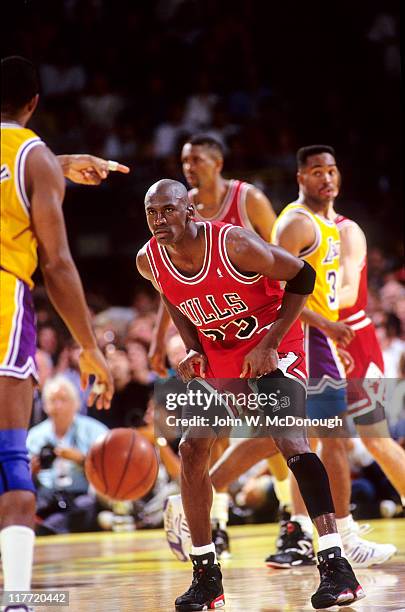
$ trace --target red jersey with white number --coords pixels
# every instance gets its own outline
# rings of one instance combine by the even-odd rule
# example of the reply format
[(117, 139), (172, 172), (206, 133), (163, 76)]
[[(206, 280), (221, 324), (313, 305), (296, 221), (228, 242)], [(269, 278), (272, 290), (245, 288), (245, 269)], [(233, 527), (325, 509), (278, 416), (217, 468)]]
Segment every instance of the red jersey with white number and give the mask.
[(255, 231), (248, 217), (246, 209), (246, 199), (247, 193), (251, 185), (248, 183), (238, 180), (230, 180), (227, 192), (219, 209), (215, 215), (209, 218), (201, 215), (199, 211), (199, 205), (198, 198), (195, 194), (195, 190), (189, 190), (189, 196), (195, 207), (195, 221), (218, 221), (244, 227), (253, 231)]
[[(197, 329), (201, 345), (208, 360), (207, 378), (239, 378), (244, 357), (250, 351), (261, 341), (275, 320), (282, 301), (283, 293), (279, 281), (273, 281), (259, 274), (247, 275), (240, 272), (232, 264), (228, 256), (226, 244), (228, 233), (233, 229), (232, 225), (215, 222), (205, 222), (198, 225), (203, 226), (205, 238), (205, 253), (202, 267), (198, 273), (192, 277), (184, 275), (172, 263), (165, 247), (160, 245), (154, 237), (146, 244), (146, 251), (150, 266), (156, 282), (167, 299), (185, 315)], [(300, 324), (297, 320), (284, 337), (278, 349), (279, 353), (303, 353), (303, 332)], [(298, 374), (305, 381), (305, 369)]]
[[(348, 389), (348, 402), (352, 409), (360, 407), (363, 411), (372, 406), (372, 402), (364, 390), (363, 379), (377, 379), (384, 374), (384, 365), (383, 356), (378, 341), (373, 323), (366, 313), (368, 288), (367, 283), (367, 266), (366, 257), (360, 264), (360, 281), (357, 299), (354, 305), (339, 311), (339, 320), (350, 326), (355, 332), (355, 336), (348, 346), (339, 350), (345, 354), (347, 366), (346, 372), (347, 378), (353, 380), (354, 387)], [(339, 214), (335, 220), (339, 231), (355, 222)]]

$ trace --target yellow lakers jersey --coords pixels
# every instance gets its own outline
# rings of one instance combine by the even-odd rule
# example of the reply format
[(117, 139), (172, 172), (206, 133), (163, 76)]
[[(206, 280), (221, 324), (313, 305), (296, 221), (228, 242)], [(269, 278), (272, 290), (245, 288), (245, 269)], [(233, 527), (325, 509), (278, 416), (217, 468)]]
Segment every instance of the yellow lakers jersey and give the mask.
[(44, 144), (38, 136), (30, 130), (13, 123), (1, 123), (1, 182), (0, 230), (0, 267), (14, 275), (32, 287), (33, 283), (31, 278), (37, 266), (37, 243), (32, 228), (30, 213), (30, 205), (25, 186), (25, 163), (29, 152), (36, 146)]
[(306, 305), (309, 309), (322, 315), (329, 320), (334, 321), (338, 320), (338, 280), (340, 245), (339, 233), (336, 224), (320, 215), (314, 213), (302, 203), (294, 202), (285, 207), (274, 224), (272, 232), (272, 242), (277, 243), (277, 232), (282, 218), (291, 211), (307, 216), (313, 223), (316, 237), (314, 243), (299, 254), (301, 258), (306, 260), (316, 271), (316, 281), (313, 293), (309, 296)]

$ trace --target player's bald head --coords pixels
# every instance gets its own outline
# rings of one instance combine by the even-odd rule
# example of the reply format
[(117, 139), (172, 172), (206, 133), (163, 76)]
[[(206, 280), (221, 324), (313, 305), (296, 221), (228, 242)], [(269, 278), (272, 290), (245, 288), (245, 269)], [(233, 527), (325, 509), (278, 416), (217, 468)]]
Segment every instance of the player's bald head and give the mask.
[(165, 199), (170, 199), (173, 203), (182, 202), (186, 205), (188, 204), (188, 193), (186, 187), (178, 181), (167, 179), (161, 179), (152, 185), (148, 190), (145, 197), (145, 205), (149, 204), (150, 202), (158, 200), (162, 198)]

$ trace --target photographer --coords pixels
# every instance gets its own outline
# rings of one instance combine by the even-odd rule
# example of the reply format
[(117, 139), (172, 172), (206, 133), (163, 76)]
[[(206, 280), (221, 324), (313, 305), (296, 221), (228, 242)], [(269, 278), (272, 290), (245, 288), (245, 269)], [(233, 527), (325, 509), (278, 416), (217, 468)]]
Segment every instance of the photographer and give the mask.
[(90, 530), (94, 528), (97, 505), (96, 497), (87, 491), (89, 486), (84, 471), (84, 462), (86, 454), (97, 439), (108, 431), (107, 427), (95, 419), (78, 414), (80, 406), (80, 397), (74, 384), (66, 376), (58, 375), (46, 381), (43, 391), (44, 410), (48, 418), (28, 431), (27, 445), (31, 458), (31, 468), (37, 487), (37, 515), (39, 522), (37, 533), (41, 535)]

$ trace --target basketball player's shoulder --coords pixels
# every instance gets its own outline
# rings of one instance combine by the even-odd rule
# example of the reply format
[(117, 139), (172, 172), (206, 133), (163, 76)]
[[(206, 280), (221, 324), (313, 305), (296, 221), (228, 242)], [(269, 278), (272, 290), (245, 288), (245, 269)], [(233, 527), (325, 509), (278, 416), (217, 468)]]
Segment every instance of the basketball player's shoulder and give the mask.
[(147, 251), (150, 241), (146, 242), (138, 251), (136, 258), (136, 265), (140, 273), (146, 278), (151, 279), (151, 275), (152, 276), (148, 258)]
[(345, 239), (348, 241), (360, 241), (365, 244), (366, 240), (366, 237), (364, 232), (360, 226), (357, 222), (342, 215), (338, 215), (335, 219), (335, 224), (337, 225), (341, 239)]
[(277, 220), (278, 229), (284, 229), (288, 228), (291, 232), (298, 231), (313, 230), (314, 220), (311, 212), (304, 206), (296, 202), (292, 202), (285, 207), (281, 212)]

